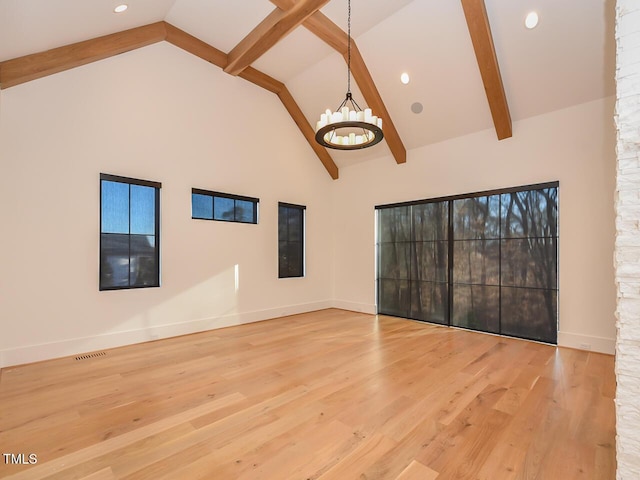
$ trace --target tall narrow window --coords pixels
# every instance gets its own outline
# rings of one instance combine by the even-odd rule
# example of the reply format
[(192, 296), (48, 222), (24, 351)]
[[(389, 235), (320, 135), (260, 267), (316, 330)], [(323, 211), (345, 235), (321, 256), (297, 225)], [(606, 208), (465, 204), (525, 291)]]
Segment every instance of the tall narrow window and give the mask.
[(279, 202), (278, 219), (278, 242), (279, 278), (304, 277), (304, 228), (305, 206), (296, 205)]
[(101, 211), (100, 222), (100, 270), (99, 289), (104, 290), (149, 287), (156, 287), (160, 285), (159, 274), (159, 197), (160, 183), (104, 174), (100, 174)]
[(557, 188), (542, 189), (508, 193), (501, 195), (502, 228), (501, 251), (501, 293), (502, 329), (505, 334), (553, 343), (557, 343), (557, 296), (558, 292), (557, 269), (558, 236), (557, 221)]
[(499, 291), (500, 279), (499, 251), (500, 243), (500, 195), (490, 195), (453, 200), (453, 271), (452, 286), (453, 300), (451, 321), (452, 325), (494, 333), (499, 333), (500, 329)]

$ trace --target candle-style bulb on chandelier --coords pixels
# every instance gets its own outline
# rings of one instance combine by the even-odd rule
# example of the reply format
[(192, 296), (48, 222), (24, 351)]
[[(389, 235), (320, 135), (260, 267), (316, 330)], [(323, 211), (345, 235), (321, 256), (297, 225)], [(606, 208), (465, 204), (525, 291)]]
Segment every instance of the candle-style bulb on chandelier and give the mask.
[(351, 76), (350, 64), (351, 60), (351, 0), (348, 0), (348, 39), (347, 70), (348, 76), (346, 97), (339, 107), (333, 112), (328, 109), (322, 114), (316, 125), (315, 134), (316, 141), (325, 147), (342, 150), (352, 150), (370, 147), (380, 142), (383, 138), (382, 119), (374, 115), (370, 108), (361, 109), (353, 98), (350, 88)]

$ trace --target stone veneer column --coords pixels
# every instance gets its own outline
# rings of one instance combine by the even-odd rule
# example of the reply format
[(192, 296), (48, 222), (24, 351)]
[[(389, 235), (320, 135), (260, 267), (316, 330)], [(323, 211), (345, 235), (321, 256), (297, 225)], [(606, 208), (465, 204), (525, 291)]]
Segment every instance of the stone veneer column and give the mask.
[(615, 275), (617, 290), (617, 311), (616, 373), (617, 381), (616, 401), (617, 447), (617, 480), (640, 480), (640, 0), (617, 0), (616, 13), (616, 33), (617, 55), (616, 67), (617, 99), (615, 116), (617, 131), (617, 163), (615, 208), (616, 212)]

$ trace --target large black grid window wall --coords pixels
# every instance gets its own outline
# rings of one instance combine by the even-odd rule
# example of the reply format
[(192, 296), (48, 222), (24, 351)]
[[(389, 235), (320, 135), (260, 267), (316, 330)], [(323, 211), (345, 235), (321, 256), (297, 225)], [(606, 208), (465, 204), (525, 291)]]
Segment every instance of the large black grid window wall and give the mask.
[(100, 261), (99, 290), (109, 290), (148, 287), (156, 287), (160, 285), (159, 236), (159, 201), (160, 183), (106, 174), (100, 174)]
[(192, 191), (192, 219), (198, 219), (211, 220), (254, 224), (258, 224), (258, 209), (259, 199), (257, 198), (193, 188)]
[(377, 206), (378, 220), (377, 249), (378, 258), (377, 279), (378, 309), (380, 313), (557, 344), (557, 254), (558, 250), (557, 201), (558, 182), (499, 190), (398, 204)]

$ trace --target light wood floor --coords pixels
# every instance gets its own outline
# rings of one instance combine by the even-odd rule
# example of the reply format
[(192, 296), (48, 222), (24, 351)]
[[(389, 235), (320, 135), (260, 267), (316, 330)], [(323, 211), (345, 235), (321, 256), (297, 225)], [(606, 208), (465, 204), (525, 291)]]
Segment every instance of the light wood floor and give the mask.
[(615, 479), (614, 359), (610, 356), (554, 347), (436, 326), (384, 316), (377, 317), (338, 310), (328, 310), (105, 351), (106, 355), (84, 360), (66, 358), (2, 370), (0, 381), (0, 451), (38, 455), (36, 465), (6, 465), (0, 457), (0, 477), (11, 479), (116, 479), (329, 480), (372, 479), (405, 480), (483, 479), (492, 480), (525, 479)]

